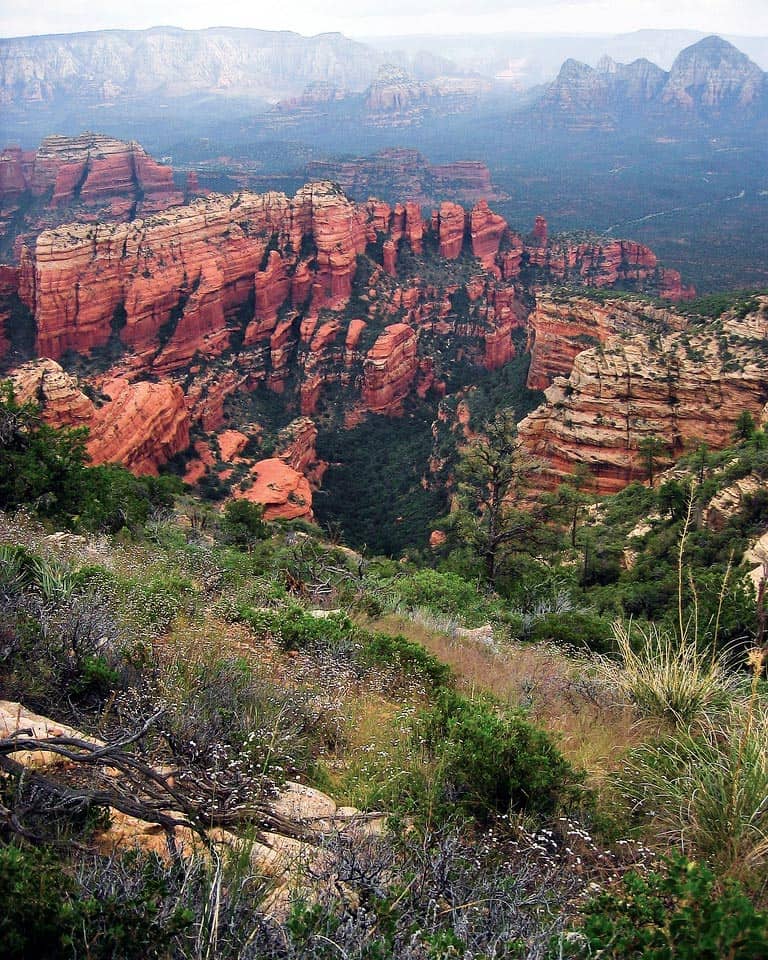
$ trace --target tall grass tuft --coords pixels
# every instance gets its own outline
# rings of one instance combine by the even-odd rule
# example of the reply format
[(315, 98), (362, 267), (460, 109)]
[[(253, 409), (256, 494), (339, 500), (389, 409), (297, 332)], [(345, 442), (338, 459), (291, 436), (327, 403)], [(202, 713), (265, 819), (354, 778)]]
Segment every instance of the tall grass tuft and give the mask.
[(722, 717), (721, 722), (706, 726), (697, 732), (679, 732), (645, 744), (631, 752), (618, 782), (621, 792), (654, 827), (659, 837), (675, 846), (688, 857), (703, 858), (724, 874), (746, 882), (768, 882), (768, 707), (753, 703), (745, 708), (743, 704)]
[(743, 686), (743, 680), (731, 669), (728, 653), (712, 654), (686, 633), (679, 637), (654, 625), (639, 630), (638, 650), (633, 645), (629, 628), (617, 622), (612, 629), (619, 659), (601, 661), (601, 672), (605, 680), (633, 703), (644, 717), (671, 724), (682, 729), (722, 714)]

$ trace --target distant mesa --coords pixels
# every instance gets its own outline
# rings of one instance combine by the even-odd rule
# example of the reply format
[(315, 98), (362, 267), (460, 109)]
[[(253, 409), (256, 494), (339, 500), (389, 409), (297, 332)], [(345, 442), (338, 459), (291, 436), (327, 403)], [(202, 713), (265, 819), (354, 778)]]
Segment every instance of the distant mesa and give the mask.
[(188, 176), (184, 189), (174, 181), (174, 170), (169, 165), (156, 162), (136, 141), (126, 142), (96, 133), (87, 132), (75, 137), (48, 136), (35, 152), (7, 146), (0, 154), (0, 254), (7, 256), (13, 242), (20, 238), (29, 242), (37, 232), (67, 221), (126, 221), (180, 205), (198, 193), (200, 188), (195, 175)]
[(8, 105), (52, 103), (64, 97), (71, 103), (107, 103), (129, 98), (177, 97), (198, 93), (227, 97), (248, 97), (268, 102), (299, 95), (309, 83), (325, 83), (345, 90), (364, 90), (375, 76), (383, 57), (367, 46), (334, 33), (308, 37), (286, 31), (267, 31), (221, 27), (202, 30), (184, 30), (172, 27), (159, 27), (148, 30), (113, 30), (64, 35), (0, 39), (0, 103)]
[(477, 161), (459, 161), (448, 164), (432, 165), (415, 149), (387, 148), (371, 156), (341, 161), (311, 161), (306, 168), (308, 179), (328, 179), (338, 183), (347, 195), (356, 200), (363, 200), (375, 196), (392, 201), (405, 197), (425, 205), (435, 205), (448, 198), (467, 203), (473, 203), (480, 199), (493, 200), (504, 199), (504, 195), (492, 184), (490, 171), (485, 164)]

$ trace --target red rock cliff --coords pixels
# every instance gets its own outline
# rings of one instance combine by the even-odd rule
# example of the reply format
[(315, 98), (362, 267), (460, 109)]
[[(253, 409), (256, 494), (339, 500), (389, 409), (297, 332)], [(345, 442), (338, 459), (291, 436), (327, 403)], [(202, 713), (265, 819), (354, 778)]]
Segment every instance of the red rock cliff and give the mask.
[(174, 187), (172, 168), (157, 163), (135, 142), (128, 143), (98, 134), (87, 133), (77, 137), (52, 136), (45, 139), (34, 156), (29, 185), (34, 194), (41, 195), (52, 189), (54, 204), (64, 204), (76, 201), (87, 204), (120, 197), (135, 200), (153, 201), (167, 206), (180, 203), (183, 195)]
[(706, 441), (714, 450), (729, 445), (738, 416), (746, 409), (759, 421), (768, 393), (761, 357), (768, 330), (768, 296), (760, 308), (744, 319), (732, 314), (725, 319), (724, 329), (729, 338), (729, 357), (722, 356), (718, 338), (706, 330), (637, 332), (631, 335), (609, 337), (602, 348), (585, 350), (576, 357), (569, 378), (557, 377), (545, 393), (547, 400), (519, 425), (519, 434), (525, 446), (548, 464), (549, 481), (553, 484), (572, 471), (576, 464), (586, 464), (595, 475), (599, 492), (615, 492), (633, 480), (647, 479), (637, 448), (642, 438), (654, 435), (665, 441), (671, 459), (681, 455), (692, 442)]
[(363, 401), (367, 409), (374, 413), (396, 415), (402, 412), (402, 403), (409, 392), (418, 370), (417, 339), (414, 330), (405, 323), (391, 324), (379, 337), (367, 355), (364, 365)]
[(681, 328), (685, 322), (682, 317), (668, 310), (654, 308), (642, 302), (629, 303), (618, 300), (601, 303), (579, 296), (557, 299), (539, 292), (535, 307), (528, 319), (528, 348), (532, 356), (527, 382), (529, 389), (542, 390), (549, 386), (557, 376), (569, 376), (575, 357), (582, 351), (606, 342), (612, 335), (635, 332), (645, 329), (672, 327)]
[(34, 401), (40, 405), (44, 420), (54, 426), (87, 426), (90, 432), (87, 449), (93, 463), (121, 463), (136, 474), (156, 474), (158, 467), (189, 446), (189, 420), (181, 389), (176, 384), (142, 382), (133, 384), (123, 380), (112, 381), (103, 388), (109, 400), (98, 408), (83, 392), (77, 381), (52, 360), (42, 359), (24, 365), (15, 372), (13, 378), (16, 394), (21, 401)]

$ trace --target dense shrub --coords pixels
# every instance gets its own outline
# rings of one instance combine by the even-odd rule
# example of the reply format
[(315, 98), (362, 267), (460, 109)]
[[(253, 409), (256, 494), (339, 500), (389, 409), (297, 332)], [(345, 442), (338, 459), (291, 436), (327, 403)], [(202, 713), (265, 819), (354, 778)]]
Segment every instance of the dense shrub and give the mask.
[(393, 587), (406, 605), (413, 608), (424, 607), (437, 614), (452, 617), (462, 620), (482, 617), (481, 611), (484, 606), (484, 600), (475, 583), (469, 582), (457, 574), (428, 569), (421, 569), (405, 577), (399, 578), (393, 583)]
[(506, 814), (511, 810), (550, 815), (559, 807), (573, 802), (580, 794), (579, 785), (583, 779), (563, 757), (549, 734), (526, 719), (522, 713), (503, 709), (482, 701), (471, 701), (453, 691), (442, 691), (434, 706), (424, 717), (424, 732), (429, 746), (438, 759), (439, 788), (445, 802), (456, 805), (480, 819), (496, 814)]
[(333, 613), (328, 616), (314, 615), (297, 605), (289, 605), (276, 609), (258, 609), (241, 608), (239, 616), (255, 630), (273, 635), (284, 649), (332, 653), (363, 664), (379, 664), (417, 677), (435, 687), (447, 684), (451, 675), (450, 668), (433, 656), (420, 645), (401, 636), (394, 636), (362, 629), (343, 613)]
[(401, 635), (393, 636), (377, 632), (361, 631), (363, 643), (363, 656), (374, 663), (398, 667), (407, 673), (418, 676), (436, 688), (448, 684), (452, 676), (450, 668), (424, 649), (420, 644), (410, 641)]
[(574, 610), (559, 614), (555, 613), (546, 615), (535, 623), (531, 631), (531, 639), (535, 641), (549, 640), (572, 647), (589, 649), (595, 652), (604, 653), (613, 647), (611, 623), (604, 618), (586, 611)]
[(121, 586), (121, 608), (124, 616), (142, 636), (159, 636), (167, 631), (178, 614), (184, 610), (192, 612), (196, 590), (191, 579), (172, 571), (160, 572), (125, 582)]
[(254, 541), (266, 539), (270, 533), (267, 526), (263, 519), (264, 505), (252, 503), (243, 499), (237, 499), (228, 501), (225, 507), (221, 523), (222, 534), (225, 542), (241, 547), (250, 547)]
[(36, 556), (19, 547), (0, 545), (0, 633), (3, 637), (0, 653), (0, 695), (22, 700), (28, 705), (44, 711), (67, 705), (69, 709), (97, 706), (117, 684), (126, 653), (113, 604), (86, 570), (83, 574), (63, 564)]
[(552, 957), (600, 957), (606, 960), (677, 960), (760, 960), (768, 955), (768, 916), (756, 908), (735, 883), (718, 884), (713, 873), (705, 867), (676, 856), (662, 873), (652, 873), (645, 878), (633, 873), (626, 875), (620, 890), (602, 893), (586, 905), (584, 926), (552, 952)]
[(326, 617), (315, 616), (296, 604), (273, 610), (264, 609), (256, 610), (245, 607), (240, 610), (240, 617), (256, 631), (273, 635), (284, 649), (291, 650), (349, 649), (356, 641), (356, 627), (347, 615), (340, 613), (334, 613)]
[(33, 509), (41, 516), (58, 521), (72, 527), (110, 532), (143, 526), (154, 509), (171, 505), (174, 497), (182, 488), (180, 480), (172, 476), (138, 478), (118, 465), (88, 466), (85, 429), (56, 429), (44, 423), (34, 405), (17, 403), (10, 385), (0, 383), (0, 509), (12, 509), (22, 506)]
[(168, 890), (166, 870), (156, 870), (128, 896), (117, 889), (104, 896), (91, 896), (63, 868), (61, 862), (45, 851), (0, 845), (0, 898), (4, 906), (0, 916), (0, 942), (5, 960), (59, 960), (63, 957), (87, 957), (91, 960), (154, 960), (170, 956), (169, 949), (175, 936), (192, 923), (192, 912), (180, 907), (161, 913)]

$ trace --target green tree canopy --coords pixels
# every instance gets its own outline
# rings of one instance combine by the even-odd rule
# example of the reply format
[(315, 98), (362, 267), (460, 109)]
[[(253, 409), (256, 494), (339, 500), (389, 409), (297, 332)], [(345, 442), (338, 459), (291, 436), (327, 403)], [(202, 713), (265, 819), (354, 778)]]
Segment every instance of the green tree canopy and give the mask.
[(526, 491), (541, 468), (540, 462), (523, 448), (517, 435), (517, 428), (512, 411), (505, 410), (484, 426), (483, 433), (464, 450), (458, 469), (458, 491), (461, 508), (455, 520), (459, 533), (482, 561), (486, 580), (495, 585), (510, 552), (529, 552), (537, 543), (541, 527), (539, 511), (521, 508), (521, 502)]
[(17, 509), (25, 506), (39, 515), (68, 525), (110, 532), (144, 523), (154, 508), (172, 506), (174, 494), (181, 490), (181, 482), (175, 477), (135, 477), (123, 467), (113, 464), (91, 467), (86, 447), (87, 428), (56, 428), (44, 423), (35, 404), (17, 402), (11, 383), (0, 383), (0, 509)]

